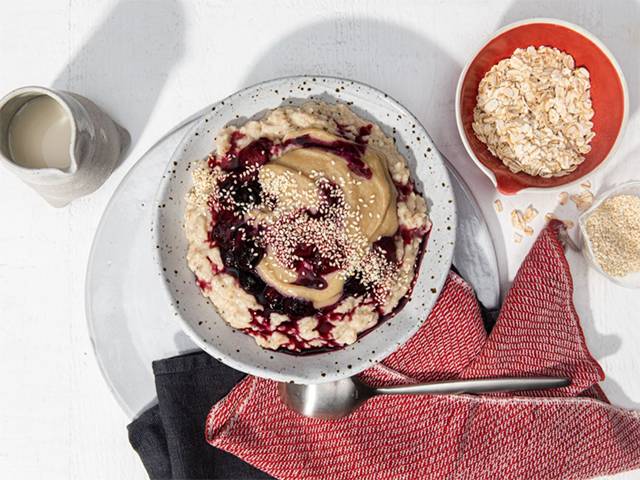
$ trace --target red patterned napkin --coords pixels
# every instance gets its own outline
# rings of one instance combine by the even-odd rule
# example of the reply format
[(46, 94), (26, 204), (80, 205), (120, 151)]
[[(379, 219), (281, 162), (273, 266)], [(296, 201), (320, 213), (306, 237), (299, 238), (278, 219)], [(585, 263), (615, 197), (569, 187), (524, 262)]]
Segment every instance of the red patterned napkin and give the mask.
[(563, 375), (573, 378), (572, 386), (556, 391), (528, 393), (526, 397), (505, 394), (489, 396), (402, 396), (373, 398), (349, 417), (334, 421), (304, 418), (288, 410), (279, 400), (274, 382), (249, 376), (212, 408), (206, 422), (206, 441), (281, 479), (412, 479), (416, 478), (515, 479), (565, 479), (586, 478), (640, 467), (640, 413), (612, 407), (596, 383), (604, 378), (603, 371), (588, 352), (572, 301), (573, 289), (569, 268), (558, 235), (560, 223), (555, 221), (543, 231), (519, 271), (490, 336), (483, 329), (479, 309), (470, 286), (452, 272), (438, 302), (421, 329), (409, 342), (379, 365), (362, 374), (368, 382), (380, 385), (451, 378), (520, 375)]

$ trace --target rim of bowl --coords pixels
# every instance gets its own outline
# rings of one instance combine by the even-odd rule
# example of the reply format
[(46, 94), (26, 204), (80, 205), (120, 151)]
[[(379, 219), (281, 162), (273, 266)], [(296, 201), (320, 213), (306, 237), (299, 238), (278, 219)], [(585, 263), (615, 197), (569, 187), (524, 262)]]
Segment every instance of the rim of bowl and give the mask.
[[(516, 195), (521, 192), (547, 192), (577, 184), (586, 177), (595, 173), (610, 161), (617, 149), (626, 130), (629, 111), (629, 99), (627, 82), (618, 62), (610, 50), (593, 34), (581, 26), (562, 20), (546, 17), (537, 17), (529, 19), (522, 20), (511, 23), (497, 30), (475, 51), (463, 69), (459, 77), (456, 89), (455, 102), (455, 113), (457, 129), (467, 153), (479, 169), (487, 175), (498, 192), (505, 195)], [(536, 23), (558, 25), (575, 31), (594, 43), (602, 52), (612, 64), (621, 83), (623, 95), (623, 116), (619, 131), (611, 148), (605, 157), (593, 170), (578, 178), (559, 185), (547, 187), (523, 187), (513, 193), (507, 194), (499, 190), (494, 172), (478, 159), (469, 142), (465, 133), (462, 118), (460, 105), (462, 86), (468, 70), (483, 49), (493, 40), (504, 33), (519, 27)]]
[[(372, 355), (374, 363), (362, 361), (360, 365), (353, 368), (347, 373), (326, 379), (310, 379), (300, 375), (282, 374), (270, 370), (269, 375), (250, 364), (241, 362), (230, 356), (217, 350), (213, 345), (202, 341), (202, 337), (189, 322), (185, 320), (171, 302), (171, 308), (177, 313), (177, 317), (182, 329), (196, 344), (200, 348), (208, 354), (237, 370), (262, 378), (266, 378), (282, 382), (291, 382), (303, 384), (325, 383), (356, 375), (376, 364), (380, 363), (383, 359), (395, 352), (411, 339), (427, 319), (427, 314), (412, 327), (396, 337), (401, 345), (376, 350), (376, 355)], [(413, 118), (433, 145), (433, 140), (421, 121), (400, 102), (390, 95), (375, 87), (363, 82), (341, 77), (325, 75), (301, 74), (273, 78), (259, 82), (241, 89), (219, 100), (213, 104), (224, 102), (241, 93), (279, 81), (309, 78), (325, 78), (338, 81), (351, 82), (367, 88), (384, 98)], [(171, 156), (169, 163), (173, 160), (176, 154), (183, 149), (185, 144), (200, 126), (202, 121), (209, 113), (205, 113), (184, 135)], [(160, 224), (160, 210), (154, 207), (151, 211), (151, 219), (153, 244), (157, 244), (157, 237), (159, 230), (156, 226)], [(452, 192), (453, 206), (452, 219), (453, 241), (455, 245), (457, 219), (457, 210), (454, 197)], [(158, 185), (154, 199), (156, 203), (165, 188), (168, 188), (169, 182), (162, 182)], [(444, 163), (442, 155), (436, 147), (433, 151), (443, 164), (444, 172), (451, 183), (451, 177)], [(435, 287), (441, 291), (448, 277), (448, 269)], [(153, 248), (152, 254), (157, 264), (161, 264), (159, 249)], [(165, 281), (160, 282), (169, 297), (173, 295)], [(453, 258), (453, 246), (446, 261), (450, 266)], [(435, 297), (431, 305), (432, 310), (439, 297)], [(320, 354), (330, 354), (335, 350), (330, 350)], [(214, 356), (210, 350), (215, 350)]]

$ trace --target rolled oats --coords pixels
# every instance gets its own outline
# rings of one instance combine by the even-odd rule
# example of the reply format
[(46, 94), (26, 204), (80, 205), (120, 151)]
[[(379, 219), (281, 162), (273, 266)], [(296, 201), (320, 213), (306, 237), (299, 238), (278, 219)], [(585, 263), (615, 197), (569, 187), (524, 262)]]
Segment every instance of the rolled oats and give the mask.
[(590, 94), (589, 72), (584, 68), (575, 68), (574, 58), (558, 49), (542, 46), (538, 48), (531, 46), (526, 49), (516, 49), (511, 57), (494, 65), (480, 82), (472, 127), (477, 137), (513, 172), (523, 172), (536, 176), (549, 177), (567, 175), (585, 160), (583, 156), (591, 150), (590, 143), (594, 136), (592, 118), (594, 114)]
[(523, 214), (520, 210), (514, 209), (511, 213), (511, 221), (513, 228), (524, 232), (527, 225)]
[(575, 204), (579, 211), (583, 211), (590, 207), (594, 200), (594, 196), (592, 192), (588, 190), (584, 190), (577, 194), (571, 195), (571, 199)]
[(560, 193), (558, 198), (560, 205), (566, 205), (567, 202), (569, 198), (569, 196), (568, 192), (564, 192), (564, 191)]
[(525, 222), (530, 222), (537, 217), (537, 216), (539, 212), (531, 205), (529, 205), (525, 210), (524, 214), (523, 215)]

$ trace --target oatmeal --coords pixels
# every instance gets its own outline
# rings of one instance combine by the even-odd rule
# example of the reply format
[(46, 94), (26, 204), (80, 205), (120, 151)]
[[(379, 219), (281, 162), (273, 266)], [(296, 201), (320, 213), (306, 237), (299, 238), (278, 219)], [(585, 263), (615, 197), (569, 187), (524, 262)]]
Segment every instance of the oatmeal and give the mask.
[(487, 145), (490, 152), (498, 158), (514, 173), (522, 172), (535, 176), (548, 177), (563, 176), (575, 170), (584, 160), (584, 155), (591, 151), (590, 143), (594, 136), (592, 118), (594, 114), (591, 101), (589, 72), (583, 67), (576, 68), (573, 57), (555, 48), (531, 46), (525, 49), (516, 49), (510, 58), (502, 60), (491, 68), (480, 82), (472, 127), (478, 139)]
[(430, 224), (424, 199), (414, 189), (405, 160), (379, 127), (364, 121), (345, 106), (311, 102), (299, 107), (284, 107), (268, 112), (262, 120), (248, 122), (241, 127), (227, 127), (217, 134), (215, 152), (197, 164), (194, 173), (194, 185), (186, 200), (185, 227), (189, 245), (187, 260), (204, 295), (209, 298), (225, 321), (250, 335), (263, 347), (295, 351), (343, 346), (355, 342), (358, 336), (401, 308), (412, 287)]

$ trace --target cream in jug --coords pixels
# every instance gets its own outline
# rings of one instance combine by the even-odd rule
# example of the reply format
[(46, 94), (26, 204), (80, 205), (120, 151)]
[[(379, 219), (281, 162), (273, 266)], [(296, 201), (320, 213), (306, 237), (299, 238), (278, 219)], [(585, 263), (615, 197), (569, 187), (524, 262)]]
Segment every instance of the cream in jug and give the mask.
[(52, 168), (67, 169), (71, 162), (70, 154), (71, 138), (71, 120), (68, 114), (57, 101), (50, 97), (45, 95), (31, 99), (19, 109), (10, 121), (8, 132), (9, 151), (13, 161), (19, 165), (28, 168)]

